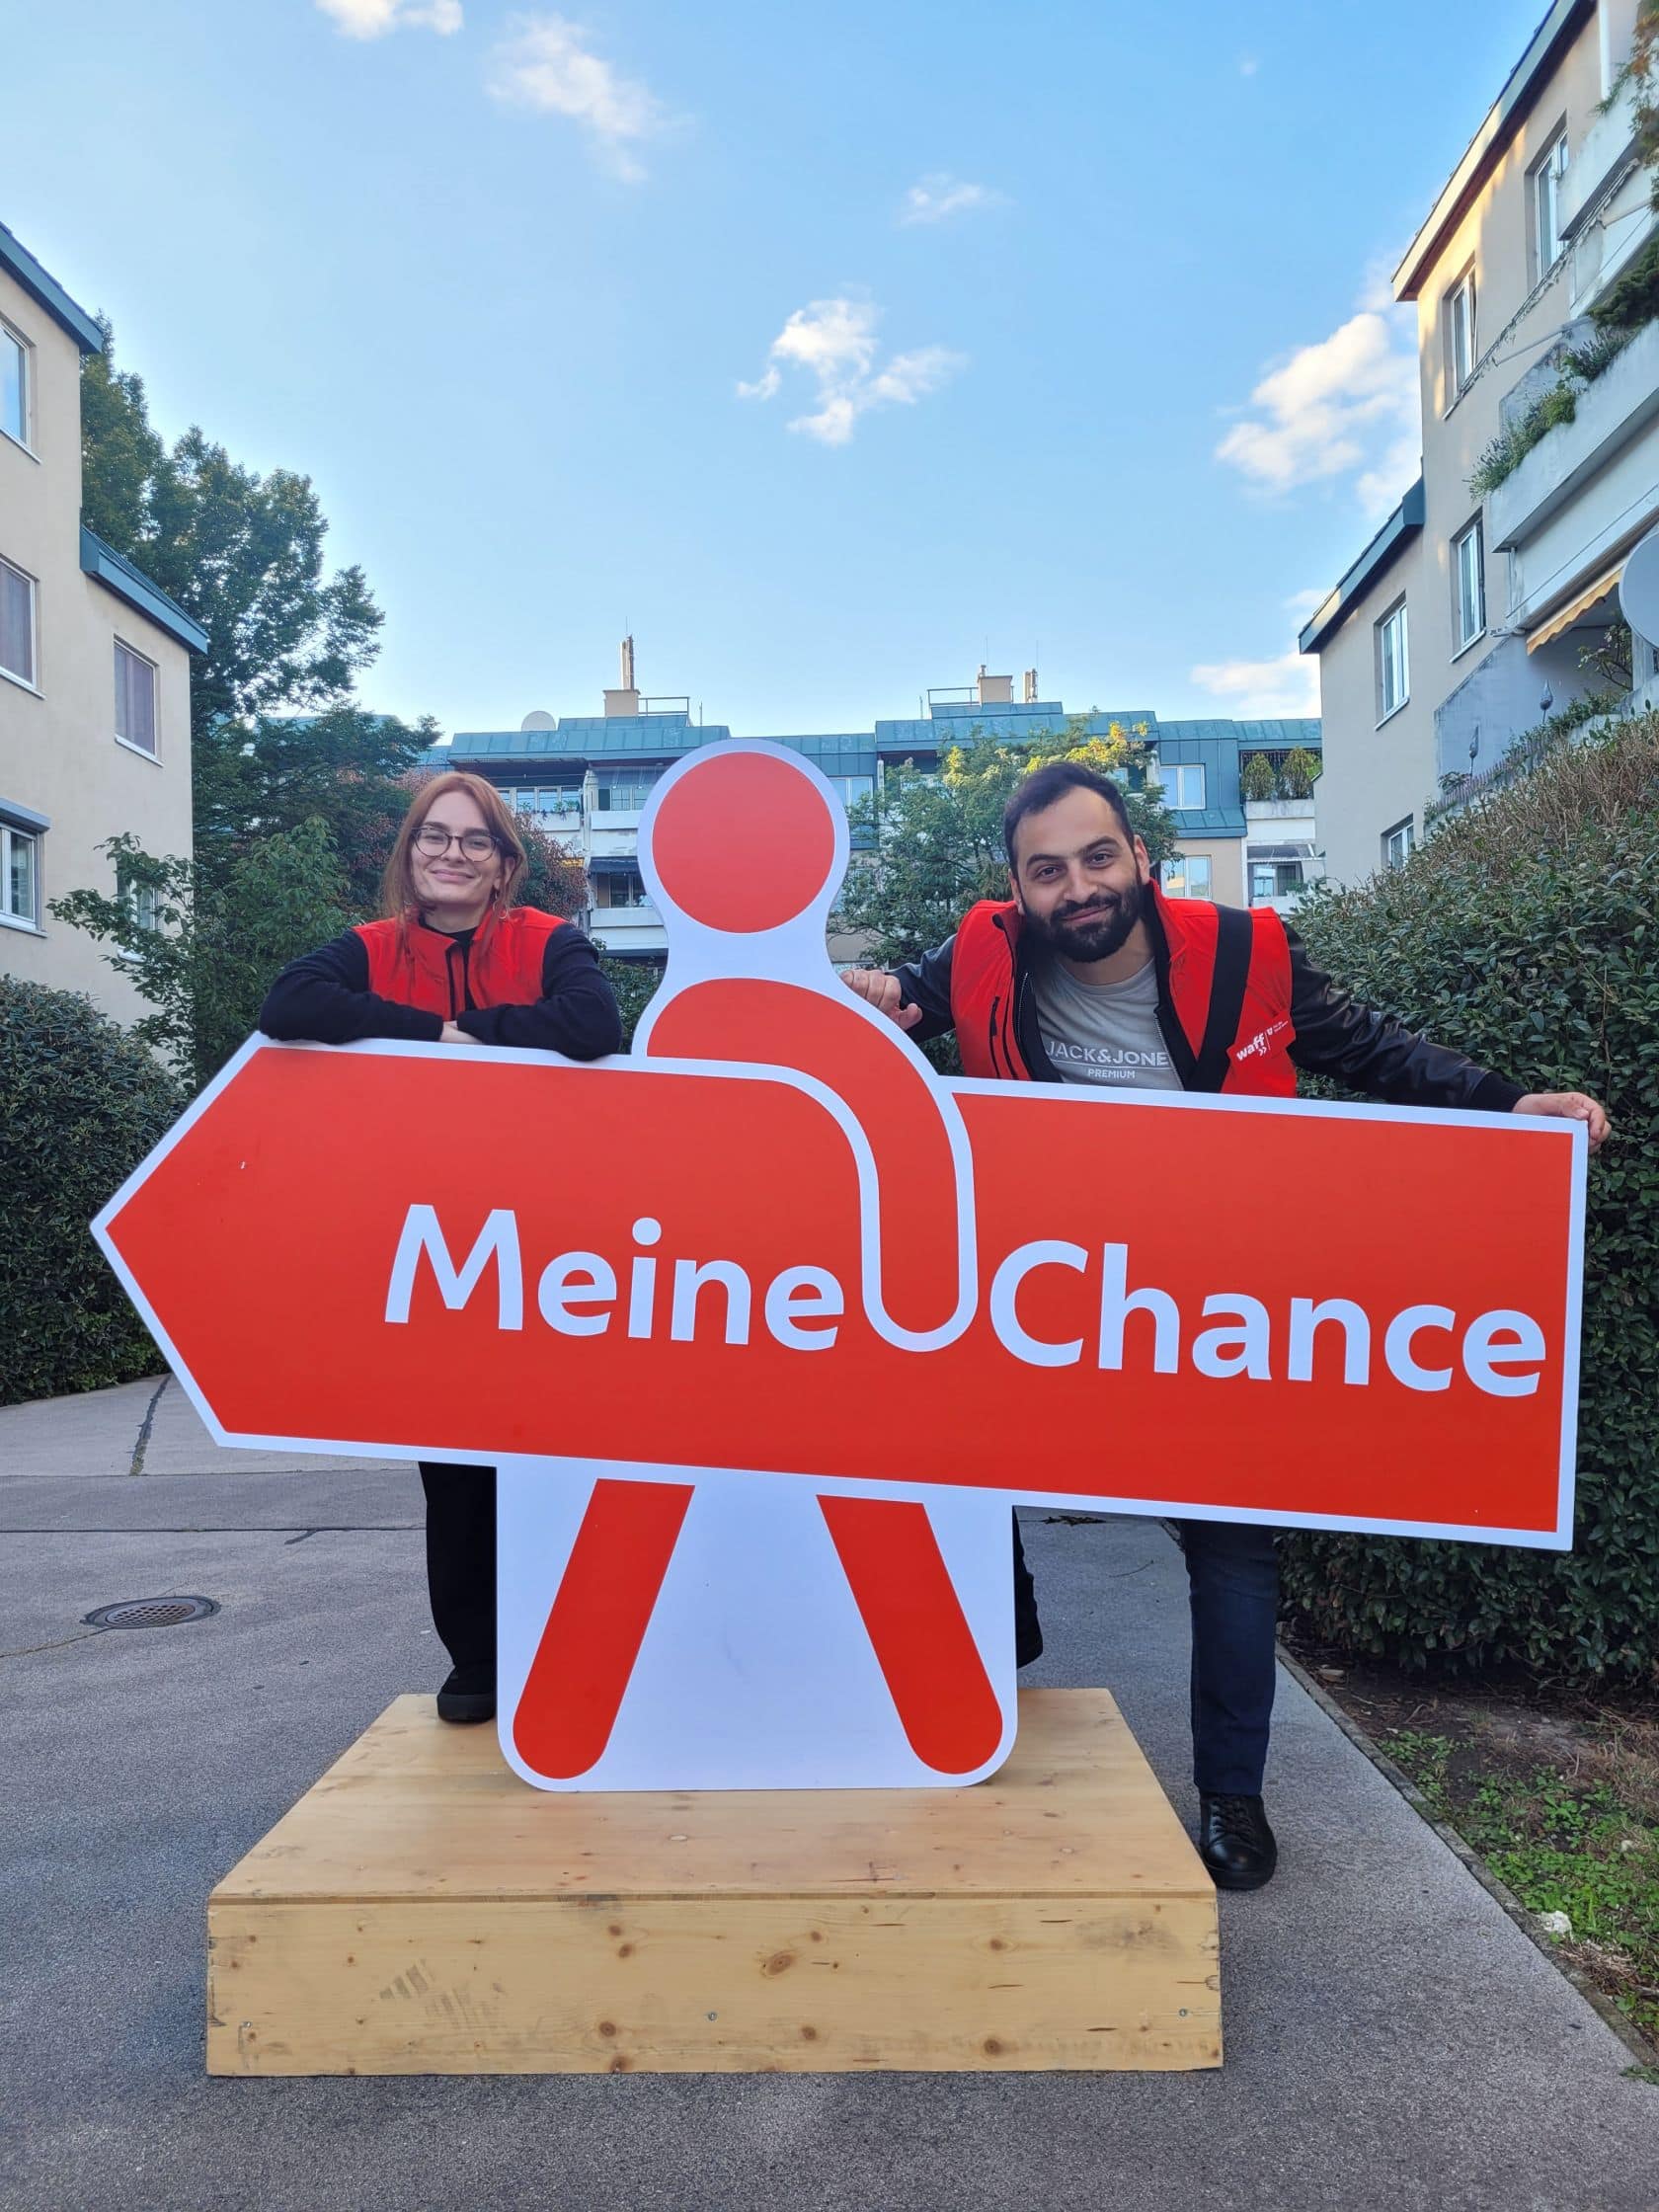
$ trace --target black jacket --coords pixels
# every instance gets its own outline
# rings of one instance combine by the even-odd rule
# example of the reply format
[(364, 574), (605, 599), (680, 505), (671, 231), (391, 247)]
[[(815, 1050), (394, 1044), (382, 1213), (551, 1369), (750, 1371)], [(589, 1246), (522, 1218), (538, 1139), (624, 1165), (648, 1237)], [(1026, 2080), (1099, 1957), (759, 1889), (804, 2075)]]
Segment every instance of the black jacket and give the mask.
[[(1293, 1041), (1288, 1056), (1299, 1068), (1327, 1077), (1386, 1104), (1508, 1112), (1525, 1093), (1520, 1086), (1412, 1031), (1390, 1015), (1357, 1004), (1351, 993), (1312, 963), (1296, 932), (1286, 926), (1291, 961)], [(895, 970), (905, 1003), (922, 1006), (924, 1019), (908, 1034), (919, 1043), (952, 1030), (951, 965), (955, 938)], [(1029, 937), (1023, 930), (1016, 948), (1015, 1019), (1022, 1056), (1038, 1080), (1057, 1080), (1043, 1049), (1030, 978)], [(1176, 1070), (1191, 1070), (1194, 1057), (1174, 1015), (1168, 993), (1168, 947), (1151, 901), (1144, 908), (1159, 981), (1158, 1021)]]
[[(550, 933), (543, 965), (539, 1001), (478, 1009), (472, 999), (468, 964), (473, 930), (451, 934), (447, 956), (456, 1025), (482, 1044), (552, 1051), (582, 1062), (621, 1050), (621, 1016), (591, 940), (577, 927), (568, 923)], [(262, 1008), (258, 1027), (271, 1038), (343, 1044), (376, 1037), (437, 1042), (445, 1017), (371, 993), (367, 949), (356, 931), (351, 931), (290, 964), (275, 980)]]

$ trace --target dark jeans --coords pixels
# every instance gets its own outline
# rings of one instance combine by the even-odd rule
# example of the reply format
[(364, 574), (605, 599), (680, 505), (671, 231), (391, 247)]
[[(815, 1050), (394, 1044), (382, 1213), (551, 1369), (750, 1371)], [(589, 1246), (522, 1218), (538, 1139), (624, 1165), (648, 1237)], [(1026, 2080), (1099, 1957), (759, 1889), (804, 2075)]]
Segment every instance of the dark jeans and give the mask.
[(496, 1474), (494, 1466), (419, 1463), (427, 1504), (426, 1540), (429, 1586), (434, 1623), (456, 1668), (496, 1671)]
[[(1278, 1573), (1274, 1530), (1253, 1525), (1186, 1521), (1174, 1525), (1187, 1564), (1192, 1625), (1191, 1705), (1195, 1783), (1202, 1793), (1259, 1795), (1262, 1791), (1274, 1694)], [(1043, 1650), (1032, 1578), (1027, 1568), (1016, 1518), (1014, 1533), (1016, 1663), (1024, 1667)]]
[(1278, 1571), (1275, 1529), (1256, 1525), (1192, 1520), (1174, 1525), (1187, 1561), (1192, 1628), (1191, 1703), (1195, 1784), (1203, 1794), (1261, 1794), (1275, 1689)]

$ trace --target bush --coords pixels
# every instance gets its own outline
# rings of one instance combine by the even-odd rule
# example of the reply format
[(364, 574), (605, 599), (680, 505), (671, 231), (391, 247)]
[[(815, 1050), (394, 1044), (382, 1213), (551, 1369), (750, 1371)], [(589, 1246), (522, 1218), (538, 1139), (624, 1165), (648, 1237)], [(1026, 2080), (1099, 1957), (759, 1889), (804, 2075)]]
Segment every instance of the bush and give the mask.
[(1297, 1533), (1284, 1541), (1286, 1610), (1316, 1638), (1408, 1667), (1515, 1664), (1550, 1675), (1659, 1681), (1659, 1482), (1652, 1409), (1659, 1390), (1659, 1307), (1653, 1286), (1659, 1199), (1659, 716), (1641, 717), (1547, 759), (1533, 775), (1447, 824), (1403, 868), (1342, 893), (1317, 892), (1297, 914), (1312, 956), (1366, 998), (1535, 1089), (1587, 1089), (1607, 1103), (1617, 1133), (1589, 1172), (1575, 1547), (1570, 1554), (1411, 1540)]
[(1286, 797), (1295, 800), (1304, 800), (1310, 796), (1320, 771), (1320, 760), (1305, 748), (1296, 747), (1288, 753), (1283, 763), (1282, 780)]
[(631, 1051), (636, 1024), (663, 981), (665, 962), (660, 958), (624, 960), (610, 955), (601, 955), (600, 966), (615, 994), (622, 1020), (623, 1052)]
[(1247, 759), (1241, 772), (1240, 780), (1243, 798), (1248, 802), (1257, 803), (1273, 800), (1277, 790), (1277, 780), (1273, 766), (1265, 754), (1256, 752)]
[(160, 1370), (160, 1357), (87, 1229), (89, 1222), (182, 1111), (184, 1095), (156, 1059), (82, 997), (0, 975), (0, 1188), (7, 1193), (5, 1234), (0, 1240), (0, 1404), (105, 1386)]

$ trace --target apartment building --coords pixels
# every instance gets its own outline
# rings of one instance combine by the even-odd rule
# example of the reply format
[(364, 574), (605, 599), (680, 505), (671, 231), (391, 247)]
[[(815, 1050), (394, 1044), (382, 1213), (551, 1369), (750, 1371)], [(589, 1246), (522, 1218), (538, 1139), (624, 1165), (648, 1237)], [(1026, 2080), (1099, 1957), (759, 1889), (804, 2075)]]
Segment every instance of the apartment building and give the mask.
[[(55, 988), (84, 991), (119, 1020), (146, 1010), (128, 982), (85, 933), (51, 919), (47, 901), (77, 888), (118, 889), (103, 841), (130, 830), (152, 853), (191, 854), (190, 657), (206, 646), (206, 635), (170, 597), (81, 523), (80, 361), (104, 344), (97, 324), (7, 229), (0, 225), (0, 969)], [(151, 919), (135, 908), (134, 927)]]
[[(624, 643), (621, 686), (604, 694), (602, 715), (559, 717), (536, 711), (514, 732), (459, 732), (425, 756), (430, 767), (467, 768), (488, 777), (515, 807), (581, 854), (591, 881), (589, 928), (605, 950), (621, 956), (659, 956), (667, 945), (661, 918), (647, 897), (636, 850), (641, 812), (657, 778), (686, 752), (732, 736), (728, 726), (693, 721), (687, 696), (646, 697), (635, 684), (632, 640)], [(1148, 709), (1124, 709), (1081, 717), (1090, 735), (1142, 725), (1156, 750), (1160, 787), (1181, 830), (1181, 859), (1163, 871), (1166, 891), (1236, 905), (1267, 902), (1284, 911), (1320, 871), (1313, 793), (1303, 755), (1318, 760), (1321, 729), (1317, 719), (1162, 721)], [(1015, 744), (1065, 729), (1070, 717), (1063, 702), (1038, 700), (1036, 672), (1029, 672), (1017, 702), (1011, 677), (982, 670), (972, 685), (934, 689), (917, 717), (877, 721), (869, 732), (775, 737), (816, 764), (849, 805), (875, 791), (888, 765), (908, 761), (932, 770), (951, 748), (985, 738)], [(1247, 778), (1260, 796), (1245, 799), (1246, 765), (1259, 754), (1264, 764)]]
[[(1504, 779), (1515, 740), (1574, 701), (1625, 680), (1587, 661), (1619, 618), (1617, 588), (1626, 554), (1659, 515), (1659, 321), (1604, 330), (1591, 311), (1628, 296), (1658, 250), (1650, 176), (1637, 162), (1632, 87), (1618, 83), (1631, 48), (1637, 0), (1555, 0), (1424, 219), (1393, 278), (1395, 300), (1416, 304), (1423, 434), (1422, 474), (1302, 632), (1301, 649), (1319, 655), (1323, 748), (1320, 818), (1330, 878), (1349, 883), (1407, 858), (1434, 815)], [(1639, 645), (1629, 686), (1638, 705), (1652, 696), (1653, 654)]]

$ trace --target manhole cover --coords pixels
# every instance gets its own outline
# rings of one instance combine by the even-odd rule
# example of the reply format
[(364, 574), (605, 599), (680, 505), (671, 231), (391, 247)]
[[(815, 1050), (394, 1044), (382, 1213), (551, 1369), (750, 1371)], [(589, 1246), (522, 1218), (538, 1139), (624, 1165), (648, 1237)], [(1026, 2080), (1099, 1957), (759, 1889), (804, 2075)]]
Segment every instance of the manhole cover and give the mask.
[(205, 1619), (218, 1612), (217, 1602), (197, 1596), (186, 1596), (121, 1602), (100, 1608), (83, 1618), (87, 1625), (103, 1628), (142, 1628), (163, 1627)]

